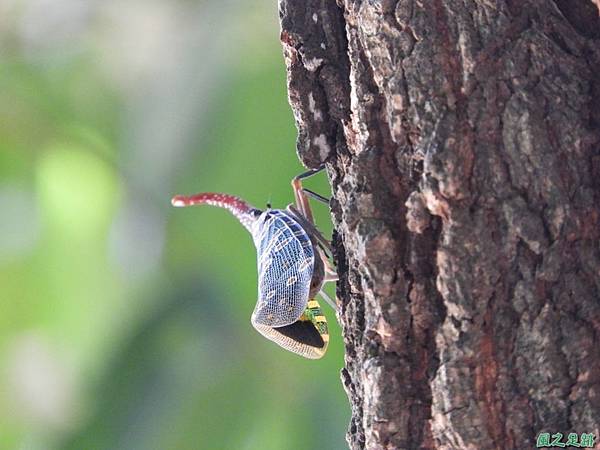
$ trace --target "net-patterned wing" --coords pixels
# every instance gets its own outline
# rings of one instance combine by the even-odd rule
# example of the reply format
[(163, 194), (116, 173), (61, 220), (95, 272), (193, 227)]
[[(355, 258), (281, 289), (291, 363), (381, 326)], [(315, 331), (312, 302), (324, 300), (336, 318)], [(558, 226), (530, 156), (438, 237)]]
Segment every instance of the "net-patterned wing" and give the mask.
[(298, 320), (291, 324), (281, 327), (272, 327), (255, 323), (253, 321), (253, 326), (265, 337), (287, 350), (309, 359), (318, 359), (324, 356), (328, 347), (329, 337), (327, 322), (321, 311), (320, 306), (316, 300), (310, 300), (304, 313)]
[(314, 250), (308, 235), (294, 219), (281, 210), (270, 210), (264, 212), (258, 220), (253, 231), (254, 242), (257, 248), (258, 264), (258, 300), (252, 316), (252, 323), (272, 327), (280, 327), (292, 324), (299, 319), (305, 310), (307, 305), (314, 265)]

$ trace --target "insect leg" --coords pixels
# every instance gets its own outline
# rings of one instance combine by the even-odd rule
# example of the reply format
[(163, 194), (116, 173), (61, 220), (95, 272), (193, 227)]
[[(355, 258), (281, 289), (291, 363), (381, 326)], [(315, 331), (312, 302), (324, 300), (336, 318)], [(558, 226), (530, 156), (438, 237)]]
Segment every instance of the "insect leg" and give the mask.
[(303, 179), (308, 178), (324, 170), (325, 166), (326, 165), (323, 165), (315, 169), (311, 169), (295, 177), (297, 179)]
[(325, 268), (325, 272), (324, 282), (336, 281), (340, 280), (336, 271), (329, 267), (328, 268), (326, 263)]
[(318, 173), (325, 169), (324, 164), (321, 167), (307, 171), (295, 177), (292, 181), (292, 186), (294, 193), (296, 206), (301, 212), (304, 217), (310, 222), (314, 224), (314, 220), (308, 199), (307, 194), (321, 201), (325, 201), (329, 205), (329, 200), (313, 192), (303, 188), (302, 184), (302, 180)]
[(324, 253), (325, 252), (319, 251), (319, 256), (323, 262), (324, 272), (324, 282), (338, 281), (338, 275), (335, 269), (332, 264)]
[(323, 196), (308, 189), (302, 187), (302, 183), (301, 180), (308, 178), (320, 172), (325, 169), (324, 165), (316, 169), (312, 169), (297, 176), (292, 180), (292, 184), (294, 191), (295, 195), (296, 203), (299, 209), (305, 213), (310, 210), (306, 200), (300, 200), (300, 196), (306, 198), (306, 194), (311, 197), (327, 205), (329, 205), (330, 200)]
[(325, 302), (326, 303), (333, 308), (334, 311), (337, 311), (337, 307), (334, 301), (329, 298), (329, 295), (326, 294), (324, 290), (320, 289), (319, 293)]
[(331, 200), (315, 192), (305, 188), (303, 188), (304, 193), (306, 194), (312, 198), (325, 204), (329, 206)]
[(300, 211), (300, 215), (312, 224), (314, 224), (314, 220), (308, 199), (304, 192), (301, 180), (301, 176), (295, 177), (292, 181), (292, 186), (294, 193), (296, 207)]
[(321, 296), (330, 307), (337, 313), (338, 309), (337, 306), (333, 300), (326, 294), (324, 290), (320, 290), (319, 294), (321, 295)]

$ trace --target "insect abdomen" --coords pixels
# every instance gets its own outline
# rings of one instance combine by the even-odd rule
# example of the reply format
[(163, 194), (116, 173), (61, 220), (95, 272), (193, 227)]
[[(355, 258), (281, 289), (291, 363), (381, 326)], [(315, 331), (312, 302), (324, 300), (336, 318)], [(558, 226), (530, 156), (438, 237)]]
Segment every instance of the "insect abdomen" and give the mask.
[(325, 317), (322, 313), (319, 303), (315, 300), (312, 300), (307, 303), (307, 307), (301, 317), (295, 323), (281, 327), (270, 327), (258, 324), (254, 324), (255, 328), (264, 336), (276, 343), (285, 349), (304, 357), (311, 359), (319, 359), (324, 355), (327, 349), (329, 341), (329, 336), (327, 322)]

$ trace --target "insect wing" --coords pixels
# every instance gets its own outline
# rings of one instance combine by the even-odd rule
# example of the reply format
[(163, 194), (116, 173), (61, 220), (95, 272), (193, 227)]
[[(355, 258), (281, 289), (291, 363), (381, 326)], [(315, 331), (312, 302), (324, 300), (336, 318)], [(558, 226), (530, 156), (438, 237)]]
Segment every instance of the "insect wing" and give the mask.
[(259, 220), (253, 236), (257, 247), (259, 280), (258, 295), (258, 301), (252, 316), (252, 323), (275, 327), (279, 327), (292, 324), (302, 315), (307, 305), (314, 264), (314, 253), (311, 242), (306, 233), (298, 223), (283, 212), (278, 210), (272, 210), (264, 213)]
[(309, 359), (318, 359), (324, 356), (327, 349), (329, 340), (329, 336), (326, 318), (322, 314), (320, 306), (316, 300), (308, 301), (307, 307), (300, 319), (289, 325), (281, 327), (274, 327), (258, 324), (253, 321), (252, 324), (263, 336), (289, 351)]

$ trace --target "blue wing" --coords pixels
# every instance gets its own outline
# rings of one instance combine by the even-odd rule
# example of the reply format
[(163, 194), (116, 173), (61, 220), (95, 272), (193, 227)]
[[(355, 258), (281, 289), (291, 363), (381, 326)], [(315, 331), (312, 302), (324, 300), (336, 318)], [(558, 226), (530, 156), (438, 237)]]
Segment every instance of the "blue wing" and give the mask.
[(279, 210), (270, 210), (262, 213), (257, 222), (253, 231), (253, 238), (257, 248), (258, 266), (258, 300), (252, 316), (252, 323), (274, 327), (289, 325), (299, 319), (307, 305), (314, 264), (314, 250), (311, 242), (306, 232), (293, 218), (283, 211)]

